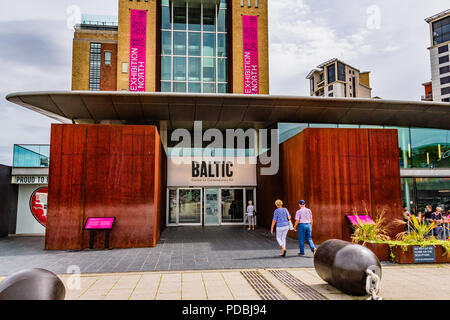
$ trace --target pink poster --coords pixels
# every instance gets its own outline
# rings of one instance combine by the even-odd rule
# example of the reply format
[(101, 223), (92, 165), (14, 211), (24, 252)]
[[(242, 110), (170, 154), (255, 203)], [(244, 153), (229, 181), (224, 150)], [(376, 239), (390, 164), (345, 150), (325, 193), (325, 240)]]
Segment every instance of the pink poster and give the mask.
[(258, 16), (247, 16), (243, 15), (243, 62), (244, 66), (243, 70), (244, 76), (244, 94), (259, 94), (259, 81), (258, 40)]
[(131, 10), (130, 39), (130, 61), (129, 84), (129, 91), (134, 92), (145, 92), (146, 68), (146, 41), (147, 19), (147, 10)]

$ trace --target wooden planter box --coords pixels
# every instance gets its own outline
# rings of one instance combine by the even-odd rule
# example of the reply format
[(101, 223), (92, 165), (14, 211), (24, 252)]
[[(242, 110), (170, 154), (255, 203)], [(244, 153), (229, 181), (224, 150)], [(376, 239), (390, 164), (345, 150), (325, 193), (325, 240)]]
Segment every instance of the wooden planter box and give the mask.
[(370, 243), (368, 242), (364, 244), (364, 246), (371, 250), (378, 258), (380, 262), (385, 261), (390, 261), (390, 249), (388, 245), (389, 244), (379, 243)]
[(392, 248), (392, 251), (395, 256), (395, 263), (402, 264), (406, 264), (429, 263), (450, 263), (450, 258), (446, 255), (442, 256), (446, 250), (441, 246), (435, 246), (435, 262), (416, 262), (414, 258), (414, 246), (408, 246), (407, 252), (406, 250), (405, 252), (401, 246), (396, 246)]

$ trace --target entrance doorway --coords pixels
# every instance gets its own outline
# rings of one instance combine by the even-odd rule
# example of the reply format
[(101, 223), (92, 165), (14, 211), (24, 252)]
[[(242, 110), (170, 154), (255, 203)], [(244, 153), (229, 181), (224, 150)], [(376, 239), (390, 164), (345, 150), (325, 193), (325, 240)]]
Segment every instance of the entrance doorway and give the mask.
[(243, 225), (247, 223), (246, 209), (248, 201), (252, 200), (255, 207), (256, 192), (256, 188), (219, 188), (210, 187), (206, 188), (168, 188), (168, 203), (167, 226), (209, 226), (232, 225)]

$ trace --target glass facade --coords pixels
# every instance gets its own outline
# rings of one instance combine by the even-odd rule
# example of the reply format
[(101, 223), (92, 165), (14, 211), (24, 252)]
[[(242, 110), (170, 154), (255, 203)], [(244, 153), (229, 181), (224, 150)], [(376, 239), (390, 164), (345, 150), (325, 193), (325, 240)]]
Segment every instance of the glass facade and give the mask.
[(440, 20), (433, 23), (432, 27), (433, 29), (433, 37), (434, 45), (437, 45), (445, 42), (450, 41), (450, 17), (446, 17), (446, 18)]
[(100, 43), (91, 43), (90, 46), (90, 62), (89, 85), (89, 90), (92, 91), (98, 91), (100, 90), (101, 78), (101, 62), (102, 58), (101, 55), (102, 47)]
[(49, 167), (49, 163), (50, 145), (14, 145), (13, 158), (13, 167), (20, 168), (44, 168)]
[(408, 206), (408, 208), (414, 212), (424, 211), (426, 206), (427, 205), (431, 205), (434, 210), (437, 206), (442, 207), (446, 213), (450, 210), (450, 178), (402, 178), (402, 193), (403, 203)]
[(226, 0), (221, 0), (220, 4), (211, 3), (183, 2), (162, 1), (161, 44), (161, 92), (218, 93), (227, 93), (228, 76), (227, 41), (227, 11)]

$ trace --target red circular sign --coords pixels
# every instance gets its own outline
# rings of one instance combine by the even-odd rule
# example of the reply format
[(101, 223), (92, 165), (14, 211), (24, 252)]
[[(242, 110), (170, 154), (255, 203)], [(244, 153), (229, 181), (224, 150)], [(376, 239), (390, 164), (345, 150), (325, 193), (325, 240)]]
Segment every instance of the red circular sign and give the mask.
[(32, 213), (34, 217), (42, 226), (46, 227), (47, 217), (47, 206), (48, 188), (46, 187), (42, 187), (33, 192), (33, 193), (30, 199), (30, 208)]

